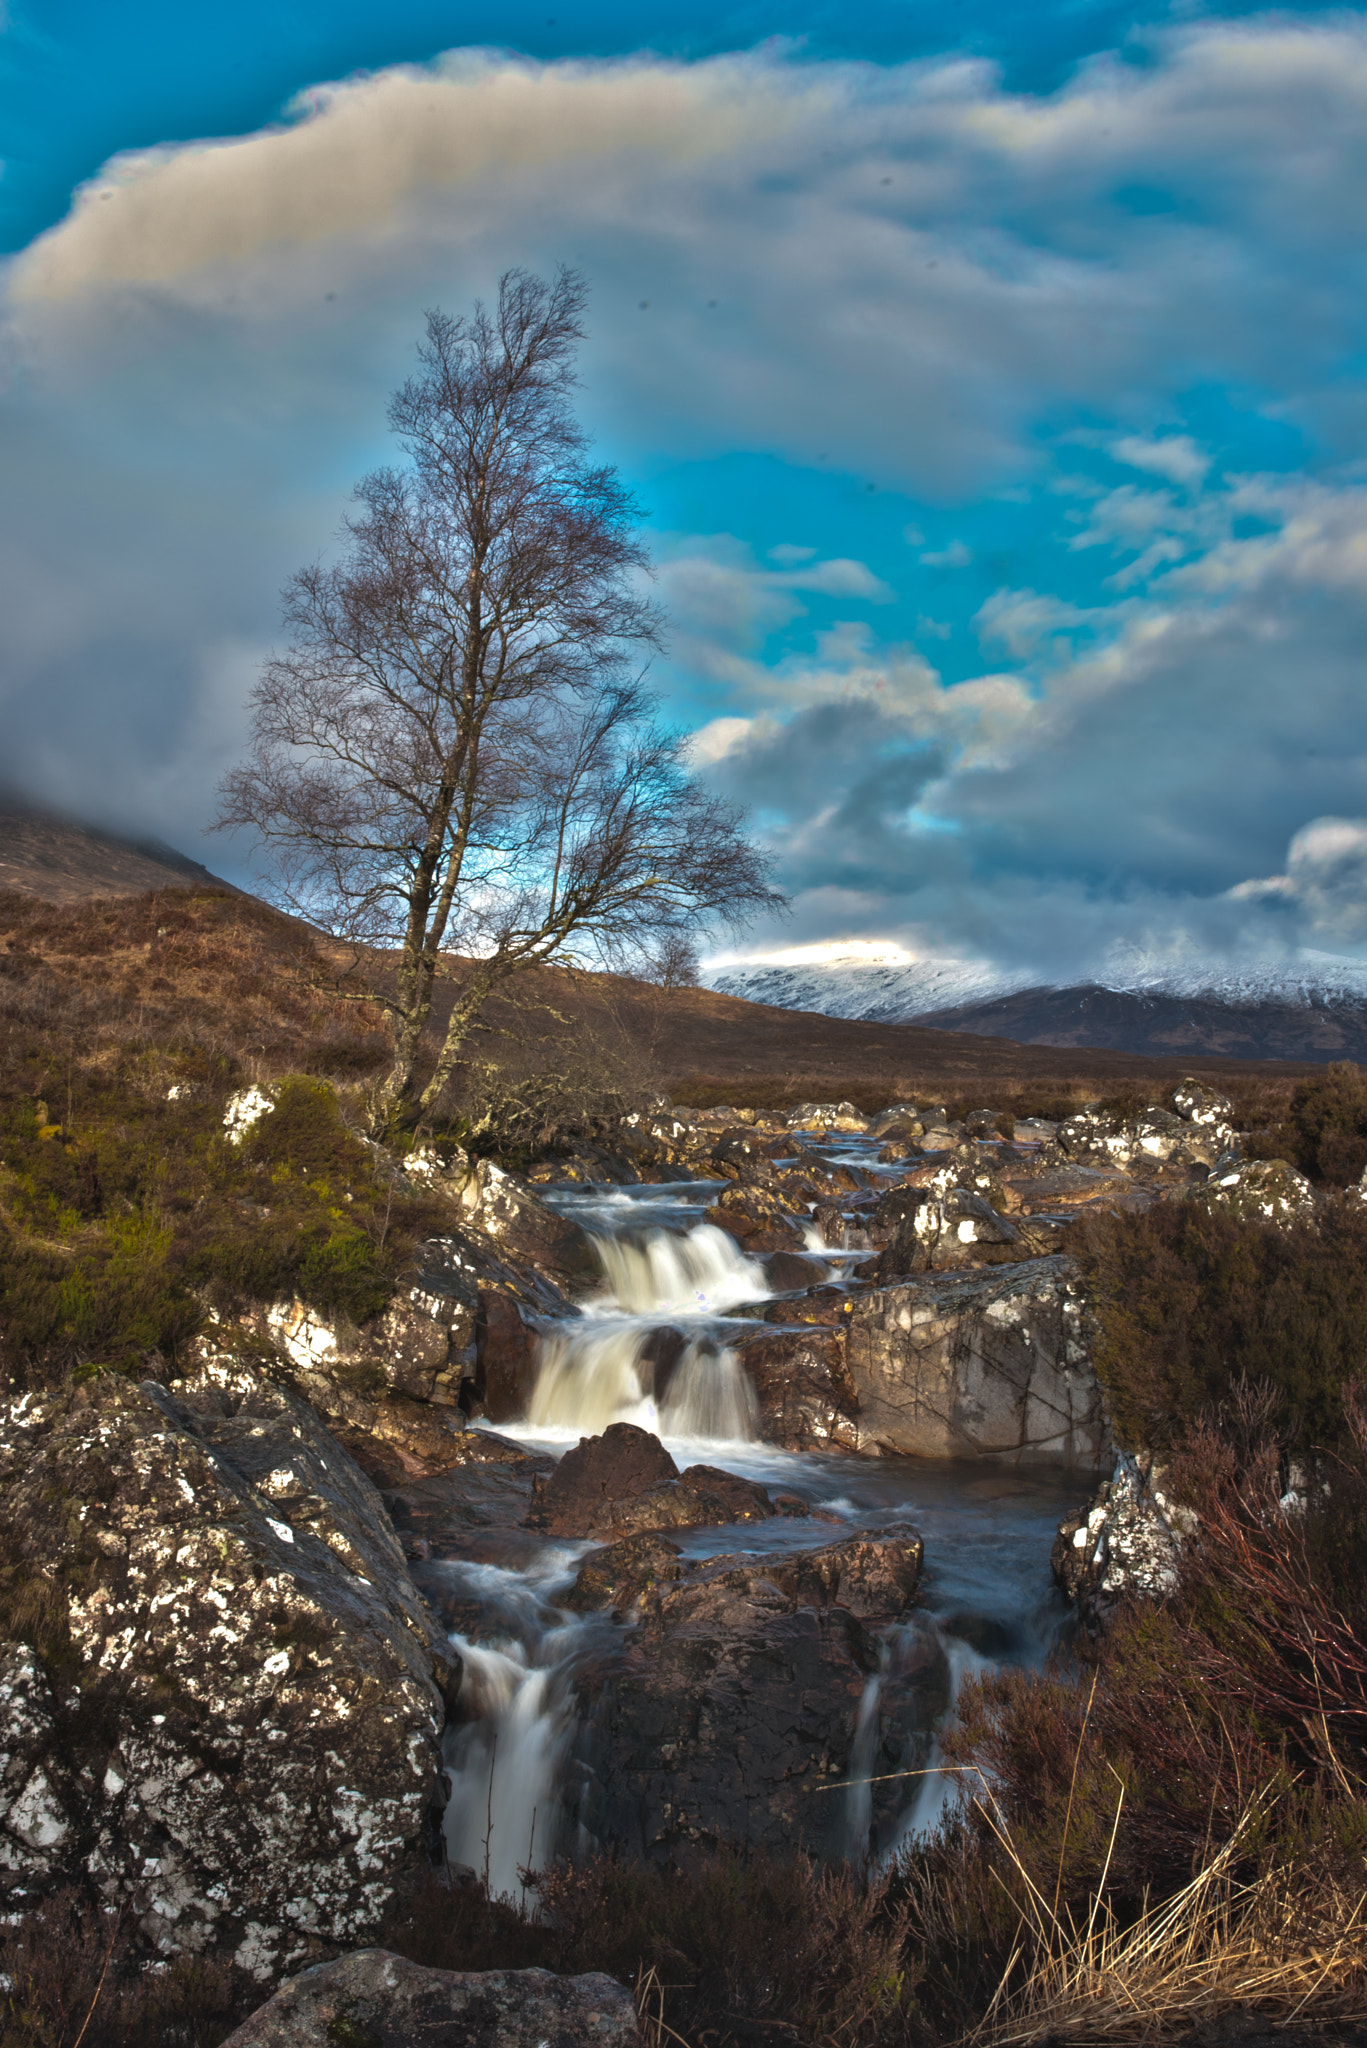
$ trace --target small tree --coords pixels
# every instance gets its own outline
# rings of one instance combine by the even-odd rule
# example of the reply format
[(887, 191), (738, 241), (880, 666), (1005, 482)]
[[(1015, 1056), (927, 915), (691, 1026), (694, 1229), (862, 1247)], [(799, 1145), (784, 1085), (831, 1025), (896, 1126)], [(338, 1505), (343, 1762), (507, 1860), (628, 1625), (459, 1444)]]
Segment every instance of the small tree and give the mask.
[[(680, 738), (656, 726), (638, 665), (660, 640), (660, 617), (637, 587), (648, 558), (632, 527), (638, 512), (613, 469), (591, 466), (569, 403), (585, 293), (581, 279), (563, 269), (551, 285), (518, 270), (502, 278), (496, 314), (479, 303), (469, 321), (429, 314), (418, 374), (393, 395), (389, 419), (409, 461), (363, 479), (336, 566), (303, 569), (284, 592), (291, 646), (266, 664), (255, 690), (252, 753), (223, 783), (219, 826), (251, 829), (273, 858), (272, 893), (292, 909), (359, 947), (362, 970), (376, 949), (393, 949), (392, 973), (361, 972), (365, 990), (393, 1019), (393, 1060), (372, 1096), (372, 1129), (432, 1113), (491, 994), (519, 972), (587, 949), (608, 962), (654, 947), (708, 914), (735, 923), (780, 903), (761, 855), (740, 835), (740, 816), (687, 775)], [(455, 1003), (430, 1078), (419, 1090), (416, 1067), (438, 977), (464, 955)]]
[(685, 931), (671, 931), (666, 933), (652, 953), (647, 957), (643, 969), (643, 978), (668, 991), (699, 985), (701, 965), (697, 948), (690, 936)]

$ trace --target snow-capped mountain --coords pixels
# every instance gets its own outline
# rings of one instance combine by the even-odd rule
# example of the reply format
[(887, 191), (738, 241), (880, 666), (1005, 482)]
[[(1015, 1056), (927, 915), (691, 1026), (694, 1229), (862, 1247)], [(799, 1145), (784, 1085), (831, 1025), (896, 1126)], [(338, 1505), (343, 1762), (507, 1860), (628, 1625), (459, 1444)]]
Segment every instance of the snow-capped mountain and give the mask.
[(1309, 1061), (1367, 1060), (1367, 961), (1306, 953), (1297, 959), (1202, 967), (1131, 954), (1095, 980), (1068, 985), (983, 964), (936, 960), (871, 964), (857, 956), (795, 963), (730, 963), (709, 974), (710, 985), (725, 993), (777, 1007), (885, 1023), (901, 1022), (1041, 1044), (1094, 1046), (1159, 1055), (1208, 1052), (1243, 1058)]

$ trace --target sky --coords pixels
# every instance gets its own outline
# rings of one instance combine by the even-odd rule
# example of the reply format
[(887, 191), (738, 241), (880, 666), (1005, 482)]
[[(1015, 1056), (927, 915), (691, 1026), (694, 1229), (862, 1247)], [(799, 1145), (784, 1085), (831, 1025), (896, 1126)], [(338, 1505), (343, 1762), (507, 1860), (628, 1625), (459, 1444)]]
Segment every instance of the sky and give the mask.
[(279, 637), (279, 590), (295, 568), (329, 555), (354, 482), (392, 454), (384, 417), (432, 306), (463, 313), (511, 266), (579, 268), (590, 291), (579, 417), (639, 497), (669, 638), (651, 678), (700, 775), (748, 807), (792, 910), (723, 947), (731, 955), (859, 946), (1079, 977), (1135, 952), (1196, 963), (1367, 949), (1367, 13), (973, 0), (660, 6), (248, 0), (212, 13), (148, 0), (0, 0), (0, 780), (94, 820), (163, 838), (239, 880), (251, 876), (250, 849), (205, 836), (219, 779), (245, 748), (251, 682)]

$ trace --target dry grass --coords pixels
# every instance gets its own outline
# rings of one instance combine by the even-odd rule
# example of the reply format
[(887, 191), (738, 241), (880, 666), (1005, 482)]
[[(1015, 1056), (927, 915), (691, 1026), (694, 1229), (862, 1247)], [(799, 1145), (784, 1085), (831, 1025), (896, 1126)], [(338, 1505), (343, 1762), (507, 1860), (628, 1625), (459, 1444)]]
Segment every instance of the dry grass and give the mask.
[[(1349, 1891), (1328, 1875), (1278, 1867), (1244, 1880), (1237, 1873), (1246, 1838), (1268, 1824), (1271, 1794), (1254, 1796), (1227, 1840), (1177, 1894), (1123, 1924), (1099, 1888), (1082, 1916), (1061, 1908), (1033, 1882), (1000, 1817), (978, 1802), (1012, 1873), (1011, 1894), (1019, 1916), (1017, 1939), (993, 2001), (964, 2041), (988, 2048), (1022, 2048), (1045, 2040), (1142, 2043), (1169, 2041), (1239, 2005), (1276, 2025), (1367, 2018), (1367, 1890)], [(1124, 1795), (1117, 1797), (1117, 1827)]]

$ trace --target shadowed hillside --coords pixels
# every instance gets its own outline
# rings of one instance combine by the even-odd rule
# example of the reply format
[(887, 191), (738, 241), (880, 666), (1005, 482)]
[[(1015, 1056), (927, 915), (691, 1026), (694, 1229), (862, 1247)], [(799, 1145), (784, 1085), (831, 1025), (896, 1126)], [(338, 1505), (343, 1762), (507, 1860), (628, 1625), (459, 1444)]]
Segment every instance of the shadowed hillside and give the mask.
[(94, 897), (125, 896), (197, 884), (230, 890), (204, 867), (153, 837), (137, 841), (81, 825), (8, 796), (0, 795), (0, 888), (57, 904), (79, 903)]

